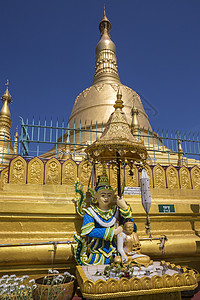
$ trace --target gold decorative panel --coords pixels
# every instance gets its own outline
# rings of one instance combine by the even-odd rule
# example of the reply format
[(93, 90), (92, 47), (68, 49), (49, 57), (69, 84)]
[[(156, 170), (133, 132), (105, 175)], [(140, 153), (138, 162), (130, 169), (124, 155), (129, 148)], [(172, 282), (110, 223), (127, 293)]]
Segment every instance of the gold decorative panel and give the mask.
[(163, 168), (163, 167), (158, 164), (159, 165), (156, 165), (153, 169), (154, 186), (154, 188), (166, 188), (165, 172)]
[[(150, 166), (146, 164), (145, 167), (145, 169), (149, 178), (150, 187), (153, 187), (153, 181), (152, 174), (152, 170)], [(140, 180), (141, 174), (141, 170), (139, 173), (139, 182)]]
[(26, 178), (27, 168), (27, 164), (25, 160), (20, 156), (18, 156), (12, 160), (10, 164), (9, 177), (9, 181), (10, 183), (21, 184), (26, 184)]
[(1, 180), (3, 186), (5, 184), (8, 183), (8, 167), (6, 168), (1, 171)]
[(63, 163), (62, 170), (62, 184), (73, 185), (74, 185), (77, 178), (77, 166), (75, 162), (71, 159), (69, 159)]
[(179, 171), (180, 185), (181, 189), (189, 189), (191, 188), (191, 184), (190, 173), (188, 169), (188, 167), (187, 169), (184, 165), (183, 167), (181, 167)]
[(168, 167), (166, 171), (167, 181), (167, 187), (170, 189), (178, 189), (179, 187), (179, 179), (177, 170), (172, 165)]
[(78, 169), (78, 176), (80, 181), (83, 185), (84, 186), (88, 186), (89, 180), (91, 175), (92, 169), (92, 165), (86, 161), (83, 161), (79, 164)]
[(133, 164), (132, 170), (133, 174), (132, 177), (129, 173), (129, 169), (130, 170), (129, 166), (126, 166), (125, 171), (125, 186), (130, 187), (137, 187), (139, 186), (138, 181), (138, 170), (136, 166), (134, 165)]
[(165, 274), (161, 276), (155, 275), (151, 277), (144, 276), (140, 278), (134, 276), (128, 279), (129, 278), (122, 277), (119, 279), (110, 278), (106, 280), (101, 276), (98, 280), (92, 281), (90, 273), (94, 274), (98, 269), (93, 266), (88, 267), (86, 272), (85, 267), (79, 266), (76, 267), (76, 277), (82, 294), (84, 298), (95, 299), (122, 299), (153, 300), (170, 299), (177, 300), (181, 300), (181, 294), (177, 292), (193, 290), (198, 286), (198, 272), (188, 268), (182, 268), (182, 273), (178, 275), (177, 269), (182, 267), (163, 261), (162, 260), (161, 265), (166, 265), (171, 270), (176, 272), (172, 275)]
[(193, 189), (200, 189), (200, 168), (196, 166), (191, 169), (191, 173), (192, 183)]
[(61, 184), (61, 165), (59, 161), (55, 158), (51, 158), (46, 164), (45, 167), (45, 183), (48, 184), (54, 185), (57, 184)]
[[(99, 163), (95, 165), (96, 181), (98, 180), (98, 176), (101, 176), (103, 172), (103, 165)], [(106, 173), (109, 179), (109, 174), (108, 167), (106, 164)]]
[(152, 170), (150, 166), (149, 165), (145, 165), (145, 169), (149, 178), (150, 186), (151, 187), (153, 187), (153, 181), (152, 174)]
[[(111, 165), (110, 170), (110, 184), (114, 190), (115, 189), (117, 188), (117, 167), (115, 166), (112, 167)], [(122, 168), (121, 171), (120, 176), (121, 174), (121, 185), (123, 184), (124, 180), (124, 168)]]
[(34, 158), (29, 161), (28, 165), (28, 169), (27, 182), (29, 184), (43, 184), (44, 180), (44, 165), (42, 161), (37, 157)]

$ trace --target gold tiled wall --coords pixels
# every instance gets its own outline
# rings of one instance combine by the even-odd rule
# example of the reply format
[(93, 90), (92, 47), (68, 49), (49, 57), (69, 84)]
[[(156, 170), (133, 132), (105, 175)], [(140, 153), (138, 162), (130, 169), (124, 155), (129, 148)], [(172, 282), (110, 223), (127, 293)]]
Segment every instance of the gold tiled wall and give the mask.
[[(5, 169), (1, 172), (1, 184), (9, 183), (18, 184), (28, 184), (65, 185), (73, 185), (78, 176), (85, 189), (94, 179), (91, 175), (92, 169), (92, 165), (86, 161), (76, 162), (71, 159), (64, 161), (60, 161), (55, 158), (52, 158), (46, 162), (43, 162), (40, 158), (36, 157), (28, 161), (20, 156), (16, 156), (10, 163), (9, 167)], [(172, 165), (165, 167), (158, 165), (154, 166), (145, 165), (145, 168), (150, 180), (150, 186), (154, 188), (185, 189), (200, 189), (200, 168), (196, 166), (190, 168), (184, 167), (175, 167)], [(129, 174), (129, 167), (127, 166), (121, 169), (121, 177), (122, 183), (125, 175), (125, 186), (139, 186), (141, 172), (135, 164), (132, 169), (133, 173), (131, 177)], [(116, 179), (116, 169), (111, 167), (107, 167), (107, 173), (110, 179), (111, 185), (115, 188), (117, 183)], [(102, 169), (101, 165), (96, 165), (96, 177), (100, 174)]]

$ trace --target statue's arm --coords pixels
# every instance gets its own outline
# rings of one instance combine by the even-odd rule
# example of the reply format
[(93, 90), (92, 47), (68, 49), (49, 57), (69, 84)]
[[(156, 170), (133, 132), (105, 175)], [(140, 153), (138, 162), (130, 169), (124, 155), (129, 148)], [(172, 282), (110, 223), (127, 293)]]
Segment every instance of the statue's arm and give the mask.
[(125, 210), (129, 209), (128, 208), (128, 206), (124, 198), (122, 197), (117, 196), (117, 205), (120, 209)]
[(123, 262), (127, 261), (127, 257), (123, 248), (124, 239), (124, 235), (125, 234), (121, 233), (117, 235), (117, 249), (121, 256), (122, 260), (122, 262)]
[[(131, 219), (133, 223), (134, 221), (132, 215), (132, 213), (130, 205), (127, 205), (126, 203), (126, 209), (122, 208), (123, 207), (117, 206), (119, 207), (120, 215), (122, 218), (122, 224), (124, 220), (127, 219)], [(137, 227), (135, 223), (134, 224), (134, 232), (137, 232)], [(123, 199), (124, 203), (125, 202), (124, 198), (120, 198)], [(121, 201), (123, 200), (118, 200)]]

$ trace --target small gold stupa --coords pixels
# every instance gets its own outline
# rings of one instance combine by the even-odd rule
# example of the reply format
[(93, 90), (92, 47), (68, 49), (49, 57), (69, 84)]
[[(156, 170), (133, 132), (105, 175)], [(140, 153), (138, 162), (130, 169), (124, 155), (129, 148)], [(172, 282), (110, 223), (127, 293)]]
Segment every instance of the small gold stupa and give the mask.
[(0, 153), (5, 154), (1, 157), (0, 162), (0, 166), (3, 167), (8, 165), (11, 158), (12, 158), (10, 154), (14, 153), (13, 152), (13, 147), (11, 142), (10, 141), (10, 130), (12, 123), (9, 105), (12, 102), (8, 87), (9, 87), (9, 82), (8, 79), (6, 84), (5, 84), (7, 87), (5, 92), (1, 98), (1, 99), (3, 103), (0, 113)]

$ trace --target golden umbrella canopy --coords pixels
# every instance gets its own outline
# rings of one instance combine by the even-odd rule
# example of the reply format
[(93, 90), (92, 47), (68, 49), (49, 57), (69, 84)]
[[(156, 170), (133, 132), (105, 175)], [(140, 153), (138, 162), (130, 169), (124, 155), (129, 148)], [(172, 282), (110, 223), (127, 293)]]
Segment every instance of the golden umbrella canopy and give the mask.
[(90, 145), (85, 149), (88, 159), (94, 162), (109, 163), (116, 163), (118, 170), (118, 193), (121, 197), (120, 171), (120, 164), (123, 163), (131, 165), (135, 162), (144, 162), (147, 157), (147, 151), (141, 139), (134, 137), (131, 131), (130, 125), (128, 124), (126, 116), (122, 109), (124, 107), (120, 90), (118, 90), (117, 99), (114, 106), (115, 110), (110, 116), (106, 126), (102, 134), (95, 142)]

